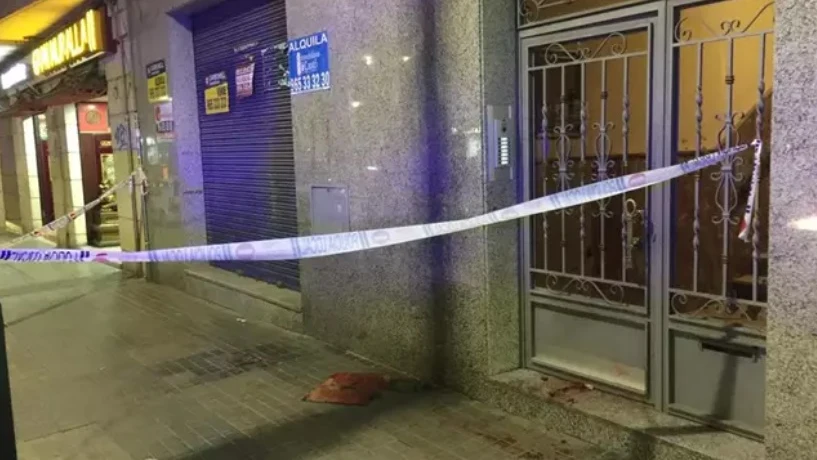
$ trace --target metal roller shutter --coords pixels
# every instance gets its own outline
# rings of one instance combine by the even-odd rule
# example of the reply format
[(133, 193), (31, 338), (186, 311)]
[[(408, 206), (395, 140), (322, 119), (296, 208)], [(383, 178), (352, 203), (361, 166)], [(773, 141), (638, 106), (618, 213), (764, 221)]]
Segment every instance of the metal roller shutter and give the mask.
[[(278, 66), (286, 66), (286, 52), (277, 51), (275, 47), (287, 41), (285, 0), (229, 0), (193, 16), (192, 24), (198, 97), (207, 238), (209, 243), (214, 244), (297, 236), (297, 219), (291, 102), (288, 88), (278, 86), (278, 80), (283, 76)], [(278, 262), (218, 262), (215, 266), (253, 278), (299, 291), (299, 269), (297, 261)], [(207, 115), (204, 100), (205, 81), (207, 76), (226, 71), (229, 88), (229, 113)], [(255, 63), (252, 95), (239, 100), (236, 96), (236, 67), (247, 60), (250, 55)]]

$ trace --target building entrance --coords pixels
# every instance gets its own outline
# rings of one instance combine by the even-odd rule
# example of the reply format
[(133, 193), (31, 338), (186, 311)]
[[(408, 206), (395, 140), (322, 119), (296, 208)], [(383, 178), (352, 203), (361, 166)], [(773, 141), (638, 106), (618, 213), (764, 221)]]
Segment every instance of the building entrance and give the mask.
[(521, 30), (521, 105), (526, 121), (522, 131), (527, 200), (598, 181), (690, 160), (709, 152), (762, 138), (766, 146), (756, 219), (750, 243), (738, 239), (740, 220), (748, 198), (752, 163), (751, 151), (675, 182), (532, 218), (526, 223), (525, 355), (530, 367), (576, 379), (590, 381), (609, 391), (654, 403), (658, 408), (753, 436), (761, 436), (763, 429), (769, 157), (774, 4), (750, 0), (733, 0), (715, 3), (663, 2), (585, 16), (579, 29), (575, 18)]

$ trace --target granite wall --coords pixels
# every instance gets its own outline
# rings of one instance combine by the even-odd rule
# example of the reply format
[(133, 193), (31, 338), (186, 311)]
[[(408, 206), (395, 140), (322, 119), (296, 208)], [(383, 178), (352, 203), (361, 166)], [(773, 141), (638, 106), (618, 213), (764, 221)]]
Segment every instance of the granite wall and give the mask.
[(817, 63), (813, 58), (817, 50), (817, 1), (776, 0), (774, 101), (771, 176), (771, 203), (767, 380), (766, 397), (766, 436), (767, 458), (777, 460), (813, 459), (817, 448), (817, 325), (817, 271), (815, 260), (817, 253), (817, 207), (813, 198), (817, 193), (817, 164), (814, 160), (817, 144), (814, 129), (817, 124)]
[[(311, 234), (311, 186), (333, 184), (347, 188), (351, 230), (371, 229), (469, 217), (514, 200), (515, 182), (486, 183), (484, 147), (484, 103), (512, 104), (514, 99), (514, 11), (512, 2), (459, 0), (439, 1), (405, 0), (384, 2), (375, 0), (289, 0), (287, 6), (290, 38), (325, 30), (330, 34), (332, 90), (293, 97), (293, 105), (300, 226), (301, 234)], [(465, 387), (479, 374), (515, 367), (518, 362), (517, 226), (513, 224), (488, 230), (480, 229), (436, 239), (337, 257), (302, 261), (302, 280), (306, 329), (310, 334), (422, 377)]]
[[(12, 150), (14, 170), (10, 173), (14, 175), (17, 186), (16, 191), (19, 207), (19, 221), (13, 222), (24, 232), (28, 232), (40, 225), (41, 217), (36, 159), (33, 154), (29, 155), (27, 150), (31, 151), (32, 138), (27, 149), (25, 137), (26, 130), (25, 125), (29, 125), (28, 131), (33, 135), (33, 124), (30, 120), (26, 123), (19, 117), (7, 118), (7, 123), (3, 123), (1, 135), (6, 137), (5, 145)], [(10, 183), (14, 181), (6, 181)]]
[[(184, 9), (190, 6), (191, 2), (145, 0), (125, 2), (120, 0), (111, 11), (121, 51), (125, 53), (124, 64), (121, 57), (108, 63), (109, 92), (119, 94), (120, 101), (111, 100), (111, 126), (115, 136), (118, 130), (130, 133), (117, 142), (117, 160), (124, 172), (132, 154), (141, 158), (148, 185), (148, 195), (145, 206), (147, 233), (143, 245), (149, 248), (165, 248), (205, 244), (200, 150), (197, 111), (197, 98), (194, 71), (192, 39)], [(169, 90), (175, 116), (175, 139), (158, 139), (154, 117), (154, 105), (147, 100), (146, 65), (157, 60), (165, 60), (168, 71)], [(184, 264), (163, 263), (149, 265), (147, 276), (152, 280), (184, 287)], [(129, 216), (132, 229), (133, 216)]]
[[(513, 0), (288, 0), (288, 18), (291, 38), (327, 29), (331, 38), (332, 90), (293, 98), (301, 233), (311, 234), (311, 186), (337, 184), (348, 189), (351, 229), (364, 229), (427, 222), (470, 216), (512, 202), (517, 195), (517, 182), (490, 183), (485, 180), (484, 105), (515, 102), (514, 7)], [(338, 257), (305, 261), (301, 266), (306, 327), (310, 334), (420, 376), (444, 380), (466, 390), (471, 377), (517, 367), (519, 359), (517, 225), (509, 224), (433, 240)], [(817, 399), (812, 396), (817, 383), (817, 312), (813, 302), (817, 282), (811, 256), (817, 253), (817, 217), (812, 197), (817, 194), (812, 157), (817, 141), (811, 134), (817, 118), (817, 64), (807, 58), (817, 52), (817, 3), (777, 0), (777, 11), (772, 180), (770, 290), (767, 385), (767, 448), (770, 459), (808, 459), (817, 444)], [(148, 208), (150, 246), (157, 248), (204, 242), (197, 117), (176, 116), (176, 141), (157, 143), (152, 108), (146, 99), (144, 65), (159, 58), (167, 61), (175, 114), (197, 113), (191, 35), (184, 18), (190, 3), (182, 0), (128, 2), (130, 20), (120, 0), (115, 19), (128, 29), (122, 38), (132, 47), (137, 115), (132, 124), (141, 130), (131, 133), (145, 152), (145, 166), (151, 186)], [(166, 264), (153, 267), (152, 278), (175, 284), (181, 277), (183, 267)]]
[[(133, 79), (134, 79), (131, 43), (127, 26), (128, 19), (123, 8), (125, 3), (119, 3), (117, 7), (109, 11), (112, 19), (112, 35), (118, 43), (116, 53), (106, 58), (102, 63), (108, 83), (108, 113), (112, 139), (115, 177), (117, 182), (127, 179), (139, 164), (139, 148), (137, 136), (138, 130), (138, 119)], [(133, 251), (140, 249), (141, 234), (142, 230), (139, 220), (141, 213), (141, 197), (138, 193), (135, 198), (128, 187), (116, 193), (119, 230), (119, 239), (122, 250)], [(138, 266), (125, 265), (129, 270), (138, 271)], [(137, 187), (137, 193), (142, 190)]]
[[(515, 202), (517, 182), (510, 180), (485, 181), (484, 104), (511, 105), (515, 99), (515, 12), (513, 0), (388, 1), (364, 0), (290, 0), (287, 12), (290, 38), (326, 30), (331, 38), (332, 90), (294, 97), (293, 108), (300, 233), (311, 234), (311, 186), (340, 184), (348, 190), (351, 229), (368, 229), (468, 217)], [(306, 261), (302, 264), (302, 295), (307, 333), (424, 378), (435, 378), (464, 388), (470, 377), (515, 368), (519, 361), (517, 223), (359, 254)], [(150, 186), (147, 213), (151, 249), (205, 243), (199, 137), (192, 40), (188, 15), (212, 2), (140, 0), (120, 3), (112, 10), (121, 45), (131, 56), (135, 100), (133, 139), (143, 151), (144, 165)], [(176, 126), (174, 141), (157, 140), (151, 103), (147, 103), (145, 65), (159, 59), (166, 60)], [(160, 264), (150, 267), (149, 276), (156, 281), (182, 285), (184, 265)], [(126, 114), (111, 110), (111, 129), (127, 121)], [(111, 88), (118, 85), (118, 75), (109, 76)]]

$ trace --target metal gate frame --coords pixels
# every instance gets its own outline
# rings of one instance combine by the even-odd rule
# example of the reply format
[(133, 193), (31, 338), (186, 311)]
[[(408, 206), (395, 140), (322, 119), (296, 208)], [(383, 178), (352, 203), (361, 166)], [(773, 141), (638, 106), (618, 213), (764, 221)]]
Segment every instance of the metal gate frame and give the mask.
[[(567, 16), (535, 25), (520, 27), (518, 34), (518, 108), (520, 150), (519, 155), (523, 180), (523, 200), (532, 199), (532, 166), (530, 104), (531, 89), (528, 84), (528, 49), (541, 44), (601, 35), (612, 32), (624, 32), (646, 24), (652, 32), (649, 67), (651, 72), (650, 129), (648, 167), (652, 169), (673, 164), (673, 130), (674, 104), (673, 71), (674, 53), (672, 45), (675, 12), (681, 7), (712, 3), (706, 0), (664, 0), (632, 6), (622, 3), (618, 9)], [(718, 336), (718, 330), (708, 331), (676, 321), (670, 322), (670, 299), (672, 251), (671, 233), (672, 201), (672, 187), (666, 184), (651, 187), (648, 197), (651, 231), (648, 253), (649, 266), (647, 276), (648, 311), (647, 316), (648, 328), (647, 399), (658, 410), (692, 418), (700, 421), (701, 417), (673, 409), (670, 404), (670, 335), (672, 331), (682, 331), (689, 327), (698, 336)], [(521, 354), (524, 367), (537, 367), (532, 364), (534, 323), (533, 318), (534, 303), (531, 293), (532, 245), (531, 218), (525, 218), (521, 241), (521, 285), (522, 327)], [(765, 347), (765, 341), (762, 335), (740, 333), (735, 340), (739, 343)], [(564, 372), (548, 369), (552, 374), (576, 378)], [(755, 436), (737, 427), (741, 434)], [(607, 390), (617, 391), (602, 384)]]
[[(525, 200), (531, 199), (531, 175), (530, 126), (529, 94), (527, 71), (527, 51), (530, 47), (540, 45), (531, 40), (555, 42), (614, 32), (622, 32), (640, 27), (649, 27), (653, 32), (651, 54), (656, 57), (665, 48), (665, 5), (653, 3), (596, 14), (592, 16), (551, 23), (524, 30), (519, 35), (519, 53), (520, 121), (521, 157), (523, 168), (523, 196)], [(661, 243), (660, 239), (649, 243), (650, 248), (648, 281), (648, 350), (661, 350), (663, 346), (663, 320), (660, 308), (655, 308), (656, 301), (661, 302), (661, 293), (649, 287), (663, 282), (662, 257), (653, 248)], [(533, 311), (529, 271), (531, 266), (530, 253), (532, 242), (529, 217), (523, 228), (522, 248), (523, 290), (523, 344), (522, 357), (526, 367), (531, 365), (533, 346)], [(663, 129), (664, 98), (652, 97), (650, 104), (651, 118), (662, 123), (651, 123), (649, 147), (651, 152), (661, 152), (664, 148)], [(648, 374), (648, 395), (661, 408), (663, 404), (663, 397), (652, 389), (661, 388), (663, 376), (661, 358), (655, 353), (649, 353)], [(661, 220), (662, 210), (660, 206), (665, 200), (663, 187), (654, 187), (649, 194), (649, 212), (652, 217), (655, 235), (662, 235)], [(661, 94), (666, 82), (663, 59), (656, 59), (651, 56), (652, 77), (649, 81), (652, 85), (651, 94)], [(657, 157), (650, 157), (649, 167), (655, 169)]]

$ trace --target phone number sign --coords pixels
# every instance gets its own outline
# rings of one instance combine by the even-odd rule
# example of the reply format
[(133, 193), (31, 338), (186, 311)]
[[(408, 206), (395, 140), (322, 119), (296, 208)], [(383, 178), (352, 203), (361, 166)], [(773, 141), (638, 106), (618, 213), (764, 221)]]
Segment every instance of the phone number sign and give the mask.
[(330, 74), (329, 41), (327, 32), (322, 32), (288, 41), (289, 81), (290, 90), (293, 95), (330, 89)]

